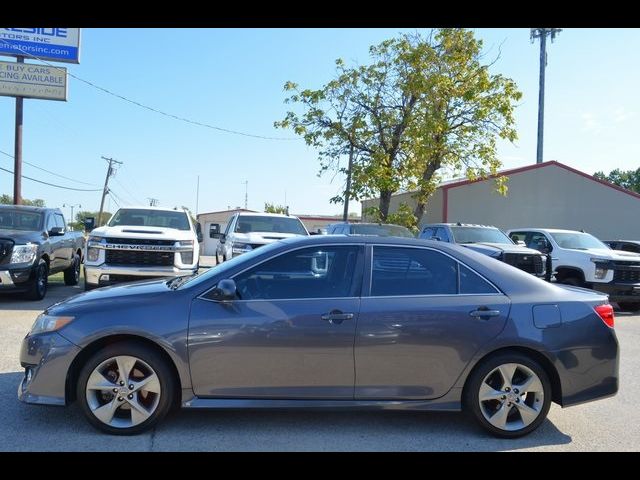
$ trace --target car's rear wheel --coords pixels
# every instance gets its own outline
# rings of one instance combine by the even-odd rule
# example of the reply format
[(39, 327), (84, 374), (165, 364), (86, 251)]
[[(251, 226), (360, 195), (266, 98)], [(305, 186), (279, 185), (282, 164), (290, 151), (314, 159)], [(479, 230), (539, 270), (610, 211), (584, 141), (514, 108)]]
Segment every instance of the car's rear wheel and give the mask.
[(539, 427), (546, 417), (550, 407), (552, 393), (550, 380), (543, 368), (536, 362), (527, 356), (515, 353), (504, 353), (491, 357), (474, 370), (465, 387), (465, 406), (485, 430), (498, 437), (513, 438), (525, 435)]
[(146, 346), (130, 342), (124, 342), (105, 347), (92, 356), (86, 363), (79, 374), (77, 386), (77, 396), (82, 410), (88, 420), (93, 426), (106, 433), (118, 435), (131, 435), (143, 432), (151, 428), (169, 412), (175, 397), (175, 380), (167, 363), (158, 352)]
[(72, 264), (69, 268), (64, 271), (64, 279), (65, 285), (70, 286), (74, 286), (78, 284), (80, 279), (81, 257), (77, 254), (75, 254)]
[(618, 304), (621, 310), (631, 312), (635, 312), (639, 310), (640, 310), (640, 302), (621, 302), (623, 303), (618, 302)]

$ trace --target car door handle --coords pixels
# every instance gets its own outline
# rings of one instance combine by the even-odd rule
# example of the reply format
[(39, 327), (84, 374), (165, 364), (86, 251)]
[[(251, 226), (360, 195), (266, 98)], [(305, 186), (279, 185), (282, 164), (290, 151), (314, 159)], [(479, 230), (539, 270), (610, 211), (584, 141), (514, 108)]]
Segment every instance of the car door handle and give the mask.
[(344, 320), (348, 320), (353, 319), (354, 315), (353, 313), (344, 313), (339, 310), (334, 310), (329, 313), (321, 315), (321, 319), (330, 323), (335, 324), (341, 324)]
[(469, 314), (470, 316), (484, 320), (486, 320), (491, 317), (495, 317), (500, 315), (502, 313), (498, 310), (491, 310), (485, 307), (485, 308), (480, 307), (476, 310), (471, 311)]

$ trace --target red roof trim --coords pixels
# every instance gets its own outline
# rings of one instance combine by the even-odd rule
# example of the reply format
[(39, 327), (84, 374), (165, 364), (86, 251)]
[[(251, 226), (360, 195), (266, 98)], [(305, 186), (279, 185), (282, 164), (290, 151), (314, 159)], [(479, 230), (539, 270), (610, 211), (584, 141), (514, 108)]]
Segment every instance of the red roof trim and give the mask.
[(520, 173), (531, 170), (542, 168), (553, 165), (560, 167), (572, 173), (577, 174), (583, 177), (636, 198), (640, 199), (640, 194), (634, 192), (614, 184), (610, 182), (598, 179), (586, 173), (566, 165), (554, 160), (545, 162), (502, 171), (500, 173), (483, 178), (472, 180), (464, 180), (440, 186), (444, 191), (445, 196), (448, 189), (496, 178), (500, 176), (507, 176)]

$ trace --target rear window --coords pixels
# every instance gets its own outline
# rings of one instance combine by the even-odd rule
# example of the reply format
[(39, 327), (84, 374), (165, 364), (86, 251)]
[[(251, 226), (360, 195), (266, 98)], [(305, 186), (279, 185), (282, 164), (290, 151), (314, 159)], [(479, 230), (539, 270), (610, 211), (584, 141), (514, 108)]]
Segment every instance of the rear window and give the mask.
[(142, 226), (164, 228), (171, 228), (179, 230), (190, 230), (189, 221), (187, 215), (184, 211), (163, 211), (143, 209), (119, 209), (109, 222), (107, 226)]

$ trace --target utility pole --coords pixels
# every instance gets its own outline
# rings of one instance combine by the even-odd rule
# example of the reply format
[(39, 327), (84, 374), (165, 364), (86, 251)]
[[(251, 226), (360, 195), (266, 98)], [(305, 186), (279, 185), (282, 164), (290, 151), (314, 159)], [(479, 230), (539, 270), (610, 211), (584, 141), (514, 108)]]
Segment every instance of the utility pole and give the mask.
[(149, 206), (151, 206), (153, 207), (158, 205), (159, 204), (159, 200), (155, 198), (147, 197), (147, 198), (149, 201)]
[(108, 183), (109, 179), (115, 172), (112, 166), (115, 163), (121, 165), (123, 162), (118, 161), (111, 158), (107, 158), (103, 156), (101, 158), (108, 162), (108, 168), (102, 195), (101, 203), (98, 217), (97, 222), (97, 227), (101, 226), (102, 222), (101, 223), (103, 211), (105, 198), (108, 192)]
[(533, 44), (536, 38), (540, 38), (540, 62), (539, 85), (539, 99), (538, 122), (537, 150), (536, 163), (543, 163), (543, 142), (544, 120), (544, 102), (545, 80), (545, 71), (547, 63), (546, 44), (546, 39), (549, 35), (553, 43), (555, 36), (563, 29), (555, 28), (531, 28), (531, 41)]
[[(22, 169), (22, 144), (23, 122), (23, 97), (18, 96), (16, 99), (15, 122), (14, 160), (14, 190), (13, 201), (14, 205), (21, 205), (22, 201), (21, 189)], [(17, 56), (17, 63), (24, 63), (24, 56)]]
[(245, 203), (244, 207), (246, 211), (248, 208), (248, 180), (242, 183), (246, 184), (245, 185)]

